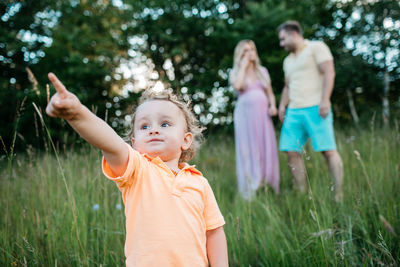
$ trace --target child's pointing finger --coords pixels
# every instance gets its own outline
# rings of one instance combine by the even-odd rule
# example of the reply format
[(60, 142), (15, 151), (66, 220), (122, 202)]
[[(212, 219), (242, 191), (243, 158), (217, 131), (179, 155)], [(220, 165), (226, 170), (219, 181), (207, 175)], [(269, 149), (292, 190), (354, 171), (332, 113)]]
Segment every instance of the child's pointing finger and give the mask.
[(58, 93), (62, 96), (65, 96), (67, 93), (68, 92), (64, 85), (61, 82), (56, 76), (55, 74), (50, 72), (48, 75), (48, 77), (51, 82), (54, 86), (57, 92)]

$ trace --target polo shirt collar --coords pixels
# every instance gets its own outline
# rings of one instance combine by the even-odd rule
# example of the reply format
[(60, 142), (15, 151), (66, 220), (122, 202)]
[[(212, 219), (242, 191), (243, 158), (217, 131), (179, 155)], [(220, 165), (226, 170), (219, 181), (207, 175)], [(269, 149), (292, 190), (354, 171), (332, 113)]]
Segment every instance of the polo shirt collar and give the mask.
[(188, 163), (184, 162), (179, 165), (183, 166), (184, 167), (180, 169), (183, 171), (183, 170), (185, 171), (189, 171), (194, 174), (196, 174), (202, 176), (203, 176), (201, 172), (195, 168), (195, 165), (189, 165)]
[[(184, 162), (180, 163), (179, 162), (179, 166), (181, 170), (182, 171), (188, 171), (194, 174), (196, 174), (202, 176), (203, 176), (201, 172), (195, 168), (195, 165), (189, 165), (188, 163)], [(169, 170), (169, 168), (165, 163), (165, 162), (158, 157), (159, 156), (153, 158), (146, 154), (142, 154), (147, 160), (159, 166)]]

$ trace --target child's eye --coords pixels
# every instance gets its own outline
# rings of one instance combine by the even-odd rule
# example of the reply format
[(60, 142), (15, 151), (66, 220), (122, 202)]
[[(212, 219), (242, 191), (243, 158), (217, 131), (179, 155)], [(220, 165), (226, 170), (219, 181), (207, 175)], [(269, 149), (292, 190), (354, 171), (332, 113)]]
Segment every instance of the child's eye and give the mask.
[(149, 125), (142, 125), (140, 128), (140, 129), (145, 130), (150, 128)]
[(167, 122), (163, 122), (161, 125), (161, 127), (167, 127), (171, 125)]

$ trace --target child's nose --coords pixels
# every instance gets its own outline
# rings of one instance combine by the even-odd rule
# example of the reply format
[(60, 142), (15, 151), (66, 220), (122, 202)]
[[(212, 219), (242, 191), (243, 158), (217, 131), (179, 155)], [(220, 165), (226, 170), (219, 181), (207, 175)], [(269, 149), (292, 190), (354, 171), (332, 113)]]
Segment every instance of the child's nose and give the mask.
[(155, 127), (151, 129), (149, 133), (151, 135), (158, 135), (159, 133), (159, 129)]

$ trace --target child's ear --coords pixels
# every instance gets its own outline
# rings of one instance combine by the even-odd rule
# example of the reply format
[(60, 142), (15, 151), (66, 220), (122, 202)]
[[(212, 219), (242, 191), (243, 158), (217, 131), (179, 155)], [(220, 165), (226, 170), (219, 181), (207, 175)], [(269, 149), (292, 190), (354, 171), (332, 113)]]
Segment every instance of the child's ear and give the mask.
[(193, 134), (190, 132), (186, 132), (188, 133), (185, 133), (184, 137), (184, 141), (181, 147), (182, 150), (184, 151), (190, 148), (191, 145), (193, 141)]

